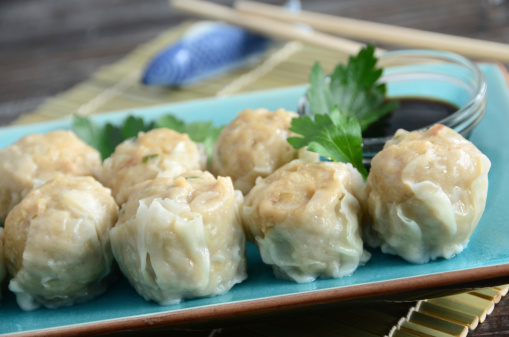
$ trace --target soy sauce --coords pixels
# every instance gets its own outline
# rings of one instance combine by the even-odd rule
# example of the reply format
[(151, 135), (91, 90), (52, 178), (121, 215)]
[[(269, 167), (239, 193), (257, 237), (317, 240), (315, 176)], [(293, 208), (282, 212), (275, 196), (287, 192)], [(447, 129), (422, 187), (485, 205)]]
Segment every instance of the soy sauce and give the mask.
[(396, 99), (400, 103), (398, 108), (371, 125), (363, 134), (363, 137), (368, 138), (391, 136), (400, 128), (410, 131), (422, 128), (433, 124), (449, 116), (458, 110), (458, 107), (446, 102), (421, 98), (409, 98)]

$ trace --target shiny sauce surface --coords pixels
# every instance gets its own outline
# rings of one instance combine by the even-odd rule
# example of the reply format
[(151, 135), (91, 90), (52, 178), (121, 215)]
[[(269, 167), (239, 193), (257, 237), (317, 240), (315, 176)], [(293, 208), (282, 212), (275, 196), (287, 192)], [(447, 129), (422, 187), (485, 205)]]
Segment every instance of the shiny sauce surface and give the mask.
[(422, 98), (402, 98), (394, 99), (400, 103), (398, 108), (371, 125), (363, 134), (363, 137), (370, 138), (391, 136), (400, 128), (410, 131), (422, 128), (433, 124), (449, 116), (458, 110), (458, 107), (446, 102)]

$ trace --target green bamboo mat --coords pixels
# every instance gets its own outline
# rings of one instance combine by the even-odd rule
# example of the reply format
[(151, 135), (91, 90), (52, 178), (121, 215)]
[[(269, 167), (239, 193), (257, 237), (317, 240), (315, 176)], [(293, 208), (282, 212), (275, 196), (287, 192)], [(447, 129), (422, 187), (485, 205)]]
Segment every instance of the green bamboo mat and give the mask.
[[(85, 115), (97, 114), (109, 111), (128, 109), (215, 96), (226, 96), (238, 93), (307, 83), (310, 69), (314, 61), (320, 61), (325, 70), (330, 71), (339, 61), (346, 61), (347, 55), (302, 44), (296, 41), (275, 43), (262, 60), (245, 69), (232, 72), (185, 88), (177, 89), (142, 86), (139, 80), (146, 64), (156, 53), (180, 37), (191, 23), (186, 23), (161, 34), (155, 39), (139, 47), (114, 64), (101, 68), (90, 79), (47, 101), (32, 113), (23, 116), (14, 123), (25, 124), (63, 118), (73, 113)], [(215, 330), (212, 335), (218, 336), (362, 336), (370, 337), (381, 336), (401, 337), (424, 336), (465, 336), (470, 329), (475, 329), (491, 312), (496, 304), (508, 291), (509, 286), (501, 286), (414, 302), (387, 303), (382, 306), (334, 310), (326, 314), (303, 317), (299, 316), (274, 320), (265, 320), (261, 323), (251, 324)], [(430, 291), (429, 296), (435, 295)]]

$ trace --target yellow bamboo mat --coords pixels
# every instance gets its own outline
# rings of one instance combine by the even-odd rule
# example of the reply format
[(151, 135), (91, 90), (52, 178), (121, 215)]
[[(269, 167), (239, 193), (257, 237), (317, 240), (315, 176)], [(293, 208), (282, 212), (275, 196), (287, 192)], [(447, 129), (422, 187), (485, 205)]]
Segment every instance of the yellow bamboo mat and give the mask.
[[(145, 65), (160, 50), (177, 39), (191, 23), (186, 23), (174, 29), (168, 30), (155, 39), (141, 46), (119, 61), (96, 72), (90, 79), (47, 101), (32, 113), (23, 116), (17, 120), (17, 124), (35, 123), (64, 117), (76, 112), (84, 115), (95, 114), (109, 111), (127, 109), (214, 96), (225, 96), (237, 93), (307, 83), (309, 71), (314, 61), (319, 60), (326, 71), (330, 71), (337, 62), (346, 60), (348, 56), (295, 42), (277, 42), (262, 60), (248, 68), (217, 77), (186, 88), (176, 89), (142, 86), (139, 81)], [(232, 327), (214, 331), (213, 336), (364, 336), (368, 337), (381, 336), (403, 337), (422, 336), (464, 336), (487, 318), (495, 305), (508, 291), (507, 285), (415, 302), (391, 303), (369, 308), (365, 307), (347, 310), (335, 310), (328, 313), (306, 317), (299, 316), (274, 320), (266, 320), (262, 323)]]
[(18, 119), (15, 124), (24, 124), (44, 121), (64, 117), (75, 112), (85, 115), (188, 100), (207, 97), (226, 96), (242, 92), (268, 89), (307, 83), (310, 70), (315, 60), (320, 60), (325, 70), (330, 71), (337, 62), (346, 60), (348, 55), (341, 55), (335, 52), (304, 45), (299, 42), (285, 42), (276, 43), (267, 53), (263, 60), (245, 69), (232, 72), (185, 88), (175, 89), (145, 86), (140, 83), (140, 78), (145, 66), (153, 56), (163, 48), (177, 39), (191, 23), (187, 23), (163, 33), (155, 39), (139, 47), (122, 59), (115, 63), (99, 70), (88, 80), (53, 98), (46, 101), (35, 111)]
[(336, 337), (340, 336), (355, 337), (375, 337), (379, 336), (398, 337), (418, 337), (426, 336), (449, 337), (453, 336), (462, 337), (467, 336), (468, 332), (476, 328), (493, 311), (494, 307), (508, 291), (509, 285), (499, 287), (485, 288), (453, 295), (419, 301), (411, 304), (404, 302), (379, 305), (370, 308), (364, 307), (352, 309), (335, 310), (318, 314), (288, 318), (280, 318), (265, 320), (261, 323), (252, 324), (216, 330), (214, 336), (219, 337), (248, 336), (293, 336), (308, 337), (321, 336)]

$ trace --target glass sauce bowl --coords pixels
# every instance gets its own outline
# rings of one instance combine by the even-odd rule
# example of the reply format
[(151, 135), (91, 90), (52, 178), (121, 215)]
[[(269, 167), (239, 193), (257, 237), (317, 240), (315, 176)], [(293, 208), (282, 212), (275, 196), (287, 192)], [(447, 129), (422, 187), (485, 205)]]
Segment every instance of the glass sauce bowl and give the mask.
[[(386, 83), (387, 88), (386, 97), (391, 100), (406, 99), (410, 98), (443, 102), (459, 108), (451, 114), (419, 129), (426, 129), (437, 123), (450, 127), (467, 138), (484, 115), (486, 108), (486, 83), (484, 75), (477, 65), (469, 60), (459, 55), (448, 52), (428, 50), (401, 50), (383, 53), (379, 58), (378, 66), (385, 68), (379, 82)], [(394, 135), (390, 134), (384, 136), (371, 138), (363, 137), (363, 154), (365, 163), (369, 163), (372, 157), (383, 148), (386, 141)], [(298, 111), (300, 115), (307, 114), (309, 107), (306, 96), (299, 101)]]

